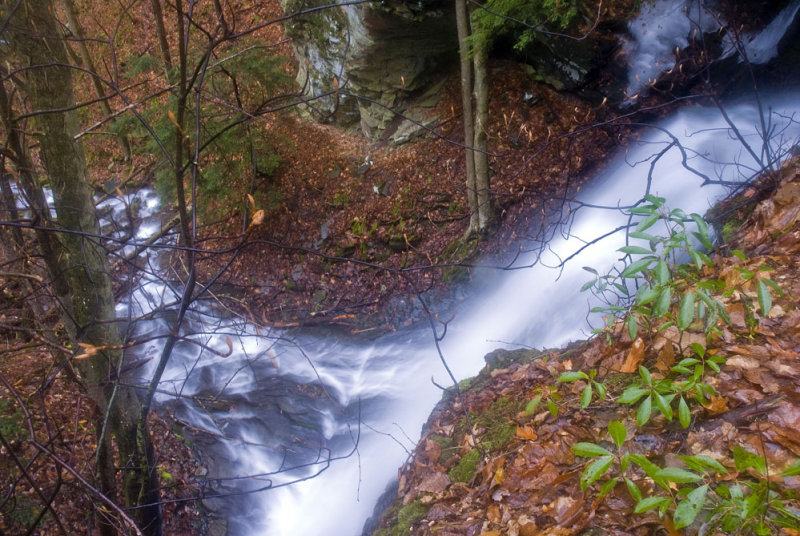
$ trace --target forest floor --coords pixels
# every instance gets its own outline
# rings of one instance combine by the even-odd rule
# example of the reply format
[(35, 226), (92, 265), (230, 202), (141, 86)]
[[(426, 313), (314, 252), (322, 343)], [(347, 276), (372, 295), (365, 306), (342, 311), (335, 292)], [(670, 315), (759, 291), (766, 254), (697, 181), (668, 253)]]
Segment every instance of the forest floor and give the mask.
[[(579, 190), (582, 183), (602, 166), (620, 138), (629, 134), (624, 122), (601, 124), (615, 116), (612, 110), (534, 82), (517, 63), (496, 62), (492, 76), (490, 140), (492, 188), (498, 215), (498, 226), (484, 239), (462, 240), (469, 221), (464, 180), (464, 155), (457, 72), (453, 72), (444, 82), (434, 113), (440, 120), (422, 139), (397, 147), (364, 139), (360, 134), (348, 134), (333, 127), (305, 121), (290, 113), (271, 124), (269, 135), (283, 162), (266, 187), (281, 192), (281, 198), (267, 212), (265, 221), (249, 234), (247, 243), (228, 269), (222, 281), (243, 289), (245, 302), (257, 321), (281, 327), (315, 324), (336, 324), (352, 331), (385, 331), (420, 320), (421, 309), (415, 301), (418, 293), (443, 297), (447, 287), (470, 280), (469, 264), (479, 259), (500, 261), (523, 248), (542, 244), (541, 228), (561, 202)], [(209, 259), (204, 267), (209, 278), (228, 258)], [(221, 248), (224, 241), (210, 240), (208, 244)]]
[[(703, 272), (698, 288), (712, 281), (731, 320), (709, 337), (694, 324), (681, 334), (676, 328), (641, 330), (633, 342), (622, 322), (612, 323), (604, 335), (554, 351), (499, 351), (487, 356), (487, 365), (478, 377), (463, 383), (460, 398), (448, 391), (428, 421), (418, 446), (399, 474), (399, 498), (385, 514), (378, 535), (569, 535), (583, 533), (612, 535), (685, 534), (676, 525), (694, 509), (698, 517), (684, 530), (691, 534), (800, 534), (800, 308), (800, 161), (795, 160), (782, 171), (780, 187), (752, 211), (735, 214), (737, 232)], [(638, 368), (644, 366), (655, 384), (689, 386), (688, 377), (673, 369), (686, 359), (713, 359), (722, 364), (719, 373), (706, 368), (703, 380), (715, 390), (700, 403), (678, 388), (671, 391), (669, 419), (654, 401), (648, 423), (637, 426), (642, 406), (620, 402), (636, 386), (648, 388)], [(591, 404), (580, 403), (588, 381), (558, 382), (562, 373), (597, 371), (594, 380), (608, 389), (602, 401), (594, 384)], [(760, 312), (757, 280), (765, 275), (780, 285), (768, 314)], [(658, 497), (652, 505), (665, 507), (634, 514), (640, 503), (631, 494)], [(688, 412), (680, 420), (676, 400), (686, 395)], [(639, 463), (629, 455), (646, 456), (653, 464)], [(631, 461), (627, 469), (618, 465), (627, 455)], [(590, 452), (585, 443), (594, 443), (601, 451)]]

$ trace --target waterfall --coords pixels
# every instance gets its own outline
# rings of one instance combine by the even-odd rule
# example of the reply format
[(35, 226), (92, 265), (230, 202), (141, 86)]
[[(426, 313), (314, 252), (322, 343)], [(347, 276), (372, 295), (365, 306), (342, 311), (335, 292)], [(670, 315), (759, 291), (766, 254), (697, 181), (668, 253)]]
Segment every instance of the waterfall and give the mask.
[[(432, 332), (424, 326), (389, 334), (370, 341), (320, 329), (264, 332), (220, 318), (212, 305), (198, 305), (188, 320), (184, 330), (204, 346), (182, 342), (176, 347), (163, 381), (158, 401), (192, 429), (206, 431), (193, 434), (195, 443), (203, 450), (216, 491), (237, 494), (260, 489), (265, 491), (204, 501), (205, 506), (228, 514), (230, 535), (310, 536), (322, 533), (357, 535), (376, 501), (419, 438), (421, 425), (442, 393), (431, 383), (450, 384), (435, 349)], [(482, 367), (484, 355), (505, 340), (508, 346), (554, 347), (587, 335), (587, 297), (578, 290), (588, 277), (582, 266), (605, 270), (618, 260), (623, 237), (619, 234), (585, 249), (561, 269), (551, 268), (583, 245), (627, 220), (623, 211), (574, 205), (569, 239), (554, 239), (538, 266), (500, 272), (485, 268), (495, 280), (492, 288), (458, 308), (442, 343), (442, 352), (458, 379), (473, 375)], [(645, 194), (651, 169), (650, 193), (669, 198), (668, 205), (701, 214), (726, 190), (716, 183), (700, 188), (702, 182), (741, 181), (761, 167), (743, 147), (743, 140), (759, 153), (763, 147), (757, 106), (747, 99), (727, 104), (727, 113), (744, 139), (738, 139), (717, 108), (689, 107), (644, 130), (639, 141), (615, 158), (579, 197), (581, 203), (611, 207), (631, 205)], [(766, 99), (771, 107), (772, 151), (784, 154), (797, 142), (800, 126), (791, 117), (800, 111), (800, 98), (776, 95)], [(176, 291), (155, 280), (141, 286), (127, 304), (133, 317), (158, 303), (177, 299)], [(165, 319), (135, 323), (140, 335), (167, 331)], [(135, 350), (140, 357), (157, 357), (159, 346), (155, 342)], [(231, 339), (232, 353), (228, 354), (227, 339)], [(518, 268), (531, 261), (522, 258)]]
[[(633, 96), (658, 79), (661, 74), (673, 68), (676, 63), (676, 50), (688, 46), (691, 39), (722, 29), (727, 23), (708, 11), (703, 0), (658, 0), (642, 4), (639, 16), (628, 24), (630, 37), (624, 40), (624, 52), (628, 59), (629, 73), (627, 94)], [(793, 0), (763, 30), (740, 35), (737, 43), (730, 31), (724, 35), (722, 59), (736, 54), (741, 62), (745, 57), (753, 64), (765, 64), (777, 56), (779, 43), (795, 19), (800, 8), (800, 0)]]
[[(419, 439), (421, 426), (442, 393), (430, 379), (443, 386), (450, 383), (428, 327), (414, 327), (368, 340), (325, 329), (265, 330), (226, 317), (212, 301), (194, 305), (182, 329), (186, 338), (177, 344), (160, 386), (157, 402), (185, 425), (185, 433), (204, 454), (208, 481), (219, 496), (203, 500), (204, 507), (227, 516), (230, 536), (308, 536), (324, 534), (359, 535), (376, 502)], [(716, 108), (697, 106), (683, 108), (669, 118), (642, 128), (640, 139), (615, 157), (570, 206), (570, 226), (548, 245), (539, 263), (531, 267), (532, 257), (520, 258), (512, 270), (479, 269), (491, 283), (456, 309), (439, 311), (441, 319), (454, 315), (440, 349), (458, 379), (478, 373), (485, 354), (499, 346), (555, 347), (586, 336), (592, 327), (587, 323), (588, 299), (578, 291), (588, 278), (583, 265), (605, 271), (621, 258), (622, 234), (587, 245), (628, 219), (621, 207), (633, 205), (647, 192), (668, 198), (668, 206), (702, 214), (726, 190), (720, 183), (748, 180), (763, 164), (768, 155), (785, 155), (798, 142), (800, 98), (792, 94), (763, 95), (765, 124), (752, 98), (726, 103), (727, 114), (737, 127), (735, 132)], [(712, 27), (702, 15), (693, 0), (648, 3), (637, 23), (644, 31), (631, 29), (632, 89), (668, 68), (673, 46), (684, 46), (691, 29)], [(130, 324), (133, 339), (169, 333), (172, 311), (160, 306), (180, 300), (180, 287), (155, 277), (147, 277), (118, 307), (119, 316), (146, 317)], [(157, 338), (128, 351), (130, 359), (150, 359), (141, 377), (147, 379), (162, 346)], [(147, 226), (136, 233), (140, 239), (159, 229), (150, 194), (142, 193)], [(152, 274), (161, 273), (156, 255), (147, 262)], [(762, 51), (771, 48), (756, 37), (748, 42)], [(768, 144), (760, 130), (764, 123), (769, 130)], [(580, 253), (562, 266), (561, 262), (580, 249)]]

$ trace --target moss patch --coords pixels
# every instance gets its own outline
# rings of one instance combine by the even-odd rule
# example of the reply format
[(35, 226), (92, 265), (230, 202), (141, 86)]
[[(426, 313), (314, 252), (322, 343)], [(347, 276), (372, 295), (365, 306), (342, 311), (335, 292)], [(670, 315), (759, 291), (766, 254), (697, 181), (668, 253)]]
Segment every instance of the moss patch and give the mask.
[(457, 465), (454, 466), (448, 473), (451, 480), (455, 482), (468, 482), (473, 478), (480, 460), (480, 453), (477, 449), (473, 449), (463, 456)]
[[(479, 241), (477, 236), (473, 236), (465, 240), (462, 238), (456, 240), (448, 245), (440, 256), (440, 261), (447, 263), (456, 263), (465, 262), (474, 256), (477, 251)], [(469, 281), (469, 268), (456, 265), (445, 268), (442, 272), (442, 279), (445, 283), (451, 284)]]
[(498, 450), (508, 444), (513, 438), (515, 434), (516, 426), (508, 420), (523, 409), (521, 401), (514, 400), (506, 397), (502, 397), (492, 404), (486, 413), (480, 416), (475, 420), (475, 424), (479, 427), (487, 428), (481, 439), (481, 444), (490, 451)]
[(438, 434), (432, 434), (426, 439), (436, 442), (440, 446), (441, 450), (440, 461), (445, 462), (454, 456), (457, 445), (454, 439)]
[(372, 536), (404, 536), (409, 534), (412, 524), (418, 520), (426, 514), (430, 507), (422, 504), (419, 500), (410, 503), (397, 509), (396, 514), (391, 511), (387, 512), (387, 518), (391, 517), (395, 519), (394, 524), (388, 527), (377, 529)]

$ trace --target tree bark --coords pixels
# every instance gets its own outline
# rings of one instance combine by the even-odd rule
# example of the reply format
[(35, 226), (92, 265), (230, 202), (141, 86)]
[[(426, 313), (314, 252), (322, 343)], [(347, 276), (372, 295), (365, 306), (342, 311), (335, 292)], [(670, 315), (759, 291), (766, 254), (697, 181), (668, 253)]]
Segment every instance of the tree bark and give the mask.
[[(190, 249), (193, 243), (184, 182), (185, 175), (184, 162), (184, 156), (188, 148), (185, 143), (185, 137), (186, 110), (188, 95), (187, 81), (188, 63), (186, 44), (184, 37), (184, 15), (181, 3), (176, 3), (175, 10), (179, 42), (179, 78), (177, 82), (178, 92), (175, 128), (175, 147), (173, 167), (177, 204), (180, 218), (182, 243)], [(186, 250), (187, 264), (190, 260), (192, 251)]]
[[(465, 239), (475, 234), (486, 232), (494, 222), (494, 213), (489, 185), (488, 142), (487, 130), (488, 122), (488, 76), (487, 72), (488, 44), (485, 38), (475, 39), (471, 51), (468, 38), (474, 35), (466, 0), (456, 0), (455, 6), (459, 44), (462, 104), (464, 125), (467, 200), (470, 214), (469, 225), (465, 233)], [(473, 95), (475, 100), (474, 111), (472, 106)]]
[(469, 22), (469, 16), (465, 0), (456, 0), (455, 4), (459, 46), (462, 111), (464, 127), (464, 147), (466, 171), (466, 187), (470, 220), (465, 234), (466, 238), (478, 231), (478, 212), (477, 187), (474, 154), (471, 146), (475, 136), (472, 106), (472, 63), (469, 56), (469, 50), (467, 39), (471, 32)]
[(165, 28), (162, 9), (160, 0), (151, 0), (151, 4), (156, 26), (156, 31), (165, 71), (165, 78), (169, 81), (171, 76), (172, 64), (170, 51)]
[[(88, 49), (83, 31), (78, 20), (73, 0), (62, 0), (62, 4), (67, 17), (67, 25), (71, 33), (74, 35), (83, 67), (91, 73), (96, 72), (94, 63)], [(106, 97), (105, 90), (98, 76), (91, 76), (92, 81), (95, 91), (100, 99), (100, 104), (107, 116), (113, 116), (113, 113)], [(128, 139), (125, 134), (120, 132), (116, 135), (123, 153), (124, 161), (131, 162), (131, 151)], [(117, 120), (111, 119), (112, 125)]]
[(487, 132), (489, 117), (488, 108), (489, 92), (487, 66), (488, 60), (488, 44), (480, 38), (475, 46), (473, 62), (474, 66), (475, 120), (475, 127), (473, 149), (473, 155), (475, 162), (475, 178), (477, 194), (478, 228), (480, 232), (488, 231), (494, 220), (494, 214), (490, 192), (489, 181), (488, 150), (488, 139)]
[[(114, 384), (115, 373), (121, 365), (120, 337), (116, 321), (111, 280), (107, 267), (107, 256), (99, 237), (99, 230), (90, 189), (86, 181), (85, 159), (82, 146), (74, 137), (79, 129), (67, 52), (54, 11), (52, 0), (23, 0), (9, 25), (11, 45), (24, 65), (30, 106), (39, 113), (33, 118), (40, 144), (40, 157), (52, 187), (58, 227), (69, 231), (59, 235), (60, 256), (52, 261), (62, 266), (53, 278), (63, 277), (68, 293), (61, 300), (62, 319), (76, 348), (80, 342), (93, 350), (73, 359), (87, 390), (107, 424), (97, 442), (102, 445), (108, 432), (116, 439), (126, 505), (133, 508), (130, 515), (141, 531), (149, 536), (161, 536), (161, 517), (157, 478), (152, 465), (152, 451), (148, 432), (139, 425), (140, 401), (132, 388)], [(113, 479), (106, 473), (99, 478), (107, 487)], [(108, 469), (109, 463), (101, 463), (99, 470)]]

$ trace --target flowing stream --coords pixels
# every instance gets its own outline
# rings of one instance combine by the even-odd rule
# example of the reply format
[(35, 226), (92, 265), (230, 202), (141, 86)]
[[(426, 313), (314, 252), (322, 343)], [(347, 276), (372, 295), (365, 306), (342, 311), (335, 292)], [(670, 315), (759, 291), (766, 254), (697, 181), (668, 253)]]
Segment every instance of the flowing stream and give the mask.
[[(158, 403), (181, 421), (194, 444), (203, 452), (212, 497), (204, 501), (205, 507), (228, 518), (228, 535), (310, 536), (324, 534), (359, 535), (379, 496), (392, 482), (420, 436), (421, 426), (442, 393), (430, 379), (443, 386), (451, 383), (436, 348), (430, 326), (412, 327), (369, 340), (326, 329), (260, 330), (233, 318), (211, 300), (193, 305), (182, 329), (185, 339), (176, 346), (159, 388)], [(519, 258), (513, 270), (476, 269), (481, 286), (455, 310), (437, 310), (441, 318), (453, 316), (440, 350), (458, 380), (478, 373), (486, 353), (498, 347), (554, 347), (587, 336), (589, 299), (578, 290), (590, 277), (583, 265), (606, 271), (622, 256), (615, 250), (625, 242), (621, 232), (590, 246), (588, 242), (629, 221), (619, 207), (633, 205), (647, 192), (668, 198), (669, 206), (703, 214), (726, 189), (714, 182), (746, 180), (762, 165), (754, 159), (786, 154), (796, 144), (800, 128), (793, 115), (800, 112), (800, 96), (789, 92), (764, 96), (763, 117), (752, 98), (726, 103), (726, 112), (739, 131), (738, 137), (717, 108), (691, 106), (656, 124), (643, 128), (640, 140), (616, 156), (570, 207), (569, 239), (559, 236), (549, 244), (539, 263), (530, 268), (533, 258)], [(169, 332), (175, 313), (164, 305), (180, 300), (181, 286), (155, 276), (164, 272), (155, 253), (147, 261), (152, 271), (117, 308), (121, 317), (146, 318), (129, 323), (132, 338), (148, 338)], [(139, 239), (150, 235), (161, 225), (153, 192), (141, 191), (135, 201), (144, 224), (136, 232)], [(150, 359), (140, 371), (142, 379), (150, 376), (161, 349), (160, 338), (129, 351), (128, 359)], [(662, 40), (642, 41), (631, 55), (654, 55)], [(686, 2), (656, 2), (655, 7), (669, 10)], [(685, 27), (673, 30), (672, 41), (686, 39)], [(111, 221), (117, 220), (123, 207), (109, 207)], [(561, 268), (552, 267), (587, 245)], [(765, 146), (762, 129), (766, 126), (770, 140)]]
[[(193, 309), (183, 328), (188, 337), (204, 346), (184, 341), (176, 347), (163, 380), (159, 402), (193, 430), (192, 439), (204, 452), (214, 490), (223, 496), (205, 501), (206, 507), (227, 514), (229, 535), (312, 536), (320, 533), (358, 535), (377, 501), (419, 438), (421, 426), (442, 393), (430, 380), (447, 386), (450, 382), (435, 347), (429, 326), (414, 327), (369, 340), (320, 329), (265, 332), (226, 318), (217, 306), (200, 304)], [(524, 268), (532, 259), (519, 259), (516, 270), (500, 271), (487, 268), (486, 287), (453, 311), (438, 311), (443, 319), (455, 313), (440, 349), (458, 379), (476, 374), (483, 364), (483, 355), (499, 346), (555, 347), (587, 335), (587, 296), (578, 290), (589, 277), (582, 266), (606, 270), (619, 259), (624, 237), (620, 233), (588, 247), (559, 270), (550, 268), (591, 240), (626, 222), (627, 216), (612, 207), (632, 205), (647, 192), (669, 198), (669, 205), (702, 214), (725, 189), (715, 184), (700, 188), (703, 181), (741, 181), (760, 168), (716, 108), (688, 107), (644, 131), (640, 141), (619, 155), (579, 198), (583, 203), (613, 208), (595, 208), (575, 205), (569, 240), (556, 238), (536, 267)], [(772, 151), (785, 153), (796, 142), (800, 126), (789, 118), (800, 111), (800, 98), (791, 94), (771, 96)], [(155, 278), (142, 284), (119, 308), (120, 315), (141, 316), (163, 303), (179, 299), (179, 289)], [(751, 100), (727, 103), (726, 112), (757, 155), (763, 151), (759, 113)], [(166, 332), (172, 319), (169, 313), (133, 325), (135, 338)], [(161, 346), (156, 342), (137, 348), (135, 356), (157, 358)], [(141, 205), (150, 207), (152, 198), (145, 196)]]

